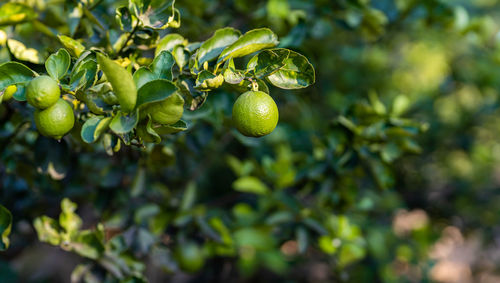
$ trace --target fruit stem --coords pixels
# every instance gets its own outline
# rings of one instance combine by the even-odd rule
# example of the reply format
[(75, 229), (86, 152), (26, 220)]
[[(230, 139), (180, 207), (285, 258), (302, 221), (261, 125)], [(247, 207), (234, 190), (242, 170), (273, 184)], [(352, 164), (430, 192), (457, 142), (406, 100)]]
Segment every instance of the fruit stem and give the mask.
[(250, 79), (250, 80), (252, 84), (252, 91), (258, 91), (258, 83), (252, 79)]

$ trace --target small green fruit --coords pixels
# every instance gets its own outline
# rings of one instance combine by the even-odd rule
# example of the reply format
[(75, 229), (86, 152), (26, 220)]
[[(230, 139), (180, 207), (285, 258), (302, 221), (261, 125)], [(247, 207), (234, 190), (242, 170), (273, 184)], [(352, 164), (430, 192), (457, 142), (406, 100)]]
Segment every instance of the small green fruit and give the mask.
[(271, 133), (277, 125), (279, 118), (279, 114), (277, 106), (273, 99), (267, 94), (261, 91), (247, 91), (238, 98), (233, 106), (232, 113), (232, 118), (234, 126), (238, 129), (239, 132), (246, 136), (253, 137), (260, 137)]
[(26, 98), (29, 104), (39, 109), (45, 109), (55, 104), (59, 100), (60, 96), (60, 90), (58, 84), (55, 80), (48, 76), (43, 75), (35, 78), (31, 80), (27, 87), (26, 92)]
[(38, 130), (42, 135), (50, 137), (57, 139), (60, 139), (73, 128), (75, 120), (73, 110), (70, 104), (63, 99), (59, 99), (55, 104), (48, 108), (43, 110), (36, 110), (34, 116), (35, 123)]

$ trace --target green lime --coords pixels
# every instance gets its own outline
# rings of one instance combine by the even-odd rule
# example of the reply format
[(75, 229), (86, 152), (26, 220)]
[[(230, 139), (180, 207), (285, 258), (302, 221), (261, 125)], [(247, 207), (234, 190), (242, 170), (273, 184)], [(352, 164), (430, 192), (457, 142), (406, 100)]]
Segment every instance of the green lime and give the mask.
[(259, 91), (248, 91), (241, 95), (236, 101), (233, 106), (232, 113), (232, 117), (234, 125), (243, 135), (251, 137), (260, 137), (271, 133), (277, 125), (279, 118), (279, 114), (277, 106), (273, 99), (266, 93)]
[(43, 135), (57, 139), (60, 139), (73, 128), (75, 120), (73, 110), (70, 104), (63, 99), (59, 99), (55, 104), (48, 108), (43, 110), (35, 110), (34, 118), (38, 131)]
[(202, 249), (198, 245), (194, 243), (186, 243), (188, 244), (183, 244), (177, 248), (176, 253), (176, 258), (178, 263), (182, 270), (188, 272), (193, 273), (199, 270), (203, 267), (205, 261)]
[(9, 85), (4, 91), (2, 101), (7, 101), (11, 99), (17, 90), (17, 86), (15, 85)]
[(26, 92), (26, 96), (28, 103), (36, 108), (41, 109), (45, 109), (55, 104), (59, 100), (60, 96), (60, 90), (58, 84), (55, 80), (48, 76), (43, 76), (37, 77), (30, 81), (27, 87)]
[(160, 124), (166, 125), (170, 125), (175, 123), (181, 119), (183, 112), (184, 100), (181, 95), (176, 92), (168, 97), (164, 101), (158, 102), (146, 107), (141, 113), (141, 118), (146, 117), (150, 113), (152, 120)]

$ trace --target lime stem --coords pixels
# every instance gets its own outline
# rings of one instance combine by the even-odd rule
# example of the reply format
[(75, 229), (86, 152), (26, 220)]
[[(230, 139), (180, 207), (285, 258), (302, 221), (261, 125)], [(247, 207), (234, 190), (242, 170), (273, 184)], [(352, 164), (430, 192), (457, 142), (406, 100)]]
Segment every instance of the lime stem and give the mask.
[(252, 86), (252, 91), (258, 91), (258, 83), (255, 81), (251, 79), (250, 82), (251, 80)]

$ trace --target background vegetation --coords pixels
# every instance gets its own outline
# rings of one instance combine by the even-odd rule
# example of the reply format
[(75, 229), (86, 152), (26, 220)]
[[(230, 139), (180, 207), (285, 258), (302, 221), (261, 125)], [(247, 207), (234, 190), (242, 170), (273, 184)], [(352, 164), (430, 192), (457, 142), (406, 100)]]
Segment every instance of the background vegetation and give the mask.
[[(32, 109), (20, 102), (0, 103), (0, 203), (12, 213), (9, 248), (0, 253), (0, 282), (99, 282), (222, 282), (280, 281), (285, 282), (496, 282), (500, 281), (500, 191), (500, 114), (499, 21), (500, 3), (495, 0), (374, 0), (269, 0), (183, 1), (174, 3), (181, 16), (181, 27), (161, 30), (157, 38), (176, 32), (193, 42), (207, 40), (217, 29), (229, 26), (244, 31), (267, 26), (280, 37), (280, 46), (305, 54), (316, 70), (316, 84), (302, 90), (269, 89), (280, 110), (280, 123), (271, 135), (258, 139), (243, 137), (231, 127), (231, 107), (239, 92), (225, 87), (211, 92), (205, 104), (195, 111), (186, 110), (183, 117), (189, 129), (143, 148), (123, 146), (115, 153), (108, 138), (89, 145), (81, 141), (79, 128), (59, 142), (39, 136), (32, 122)], [(45, 59), (64, 45), (55, 35), (62, 34), (78, 40), (87, 48), (106, 48), (107, 40), (115, 43), (123, 33), (114, 12), (127, 1), (73, 1), (27, 0), (2, 3), (20, 2), (30, 8), (21, 22), (14, 23), (0, 11), (0, 62), (17, 61), (43, 73)], [(133, 38), (120, 57), (127, 58), (155, 43), (155, 34), (144, 32)], [(10, 213), (2, 211), (0, 226), (8, 222)], [(7, 248), (3, 238), (0, 248)]]

